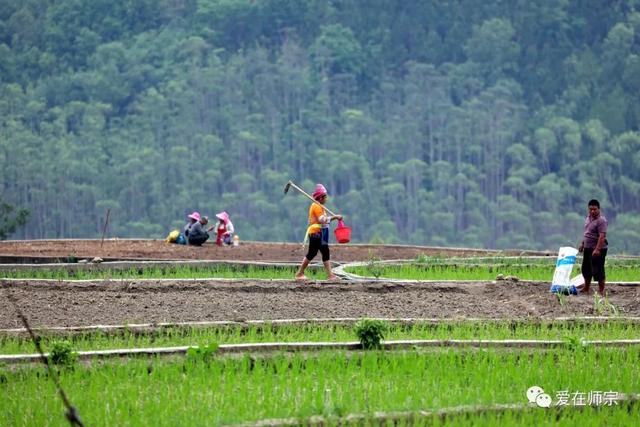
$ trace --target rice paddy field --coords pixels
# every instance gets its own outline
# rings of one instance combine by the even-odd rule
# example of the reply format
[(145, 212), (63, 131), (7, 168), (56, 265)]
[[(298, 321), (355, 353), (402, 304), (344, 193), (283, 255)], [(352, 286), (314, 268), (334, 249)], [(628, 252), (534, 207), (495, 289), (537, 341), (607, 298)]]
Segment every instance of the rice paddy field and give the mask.
[[(526, 402), (526, 390), (533, 385), (541, 386), (556, 401), (560, 392), (589, 394), (595, 392), (632, 393), (640, 388), (637, 364), (640, 354), (638, 347), (623, 349), (560, 349), (544, 352), (518, 351), (465, 351), (450, 349), (435, 352), (413, 351), (393, 352), (373, 351), (350, 353), (335, 351), (313, 353), (275, 354), (268, 356), (215, 357), (205, 360), (185, 358), (173, 359), (129, 359), (57, 368), (62, 385), (88, 425), (126, 425), (223, 425), (293, 417), (303, 420), (316, 415), (339, 418), (347, 415), (449, 408), (464, 405), (488, 405)], [(62, 425), (62, 408), (53, 383), (41, 366), (3, 368), (0, 375), (4, 398), (0, 402), (1, 425)], [(636, 404), (617, 403), (597, 409), (573, 407), (560, 409), (569, 422), (583, 420), (593, 426), (595, 421), (612, 425), (631, 425), (640, 413)], [(547, 411), (561, 411), (557, 408), (531, 408), (527, 411), (505, 415), (526, 425), (539, 421)], [(443, 425), (476, 425), (477, 421), (489, 423), (492, 417), (481, 413), (473, 417), (451, 417)]]
[[(373, 260), (344, 268), (347, 273), (377, 279), (371, 282), (323, 283), (325, 272), (318, 268), (309, 271), (310, 283), (293, 282), (294, 266), (243, 265), (138, 267), (111, 269), (106, 265), (91, 268), (39, 267), (14, 269), (0, 266), (3, 288), (13, 295), (35, 327), (42, 349), (49, 354), (52, 372), (41, 363), (0, 362), (0, 426), (57, 426), (68, 425), (53, 377), (57, 377), (86, 426), (345, 425), (381, 425), (494, 426), (498, 425), (553, 426), (635, 425), (640, 417), (640, 318), (633, 309), (640, 301), (640, 293), (634, 287), (610, 287), (616, 310), (594, 311), (598, 302), (590, 296), (561, 300), (548, 295), (548, 283), (555, 267), (555, 259), (526, 257), (478, 257), (456, 258), (418, 256), (398, 264)], [(219, 345), (262, 343), (345, 343), (364, 340), (357, 321), (326, 321), (353, 312), (360, 318), (411, 314), (415, 318), (379, 321), (382, 344), (405, 340), (558, 340), (565, 344), (550, 348), (486, 346), (482, 348), (410, 346), (394, 350), (387, 347), (231, 353), (218, 352)], [(34, 343), (12, 316), (0, 317), (0, 355), (35, 354)], [(75, 359), (79, 351), (174, 347), (193, 346), (186, 354)], [(608, 281), (639, 282), (639, 259), (610, 257), (607, 266)], [(151, 324), (143, 329), (128, 327), (125, 320), (116, 329), (77, 328), (131, 317)], [(529, 401), (526, 390), (539, 385), (549, 397), (548, 405)], [(533, 282), (522, 289), (496, 283), (498, 274)], [(585, 342), (601, 340), (626, 341), (624, 345), (590, 345)], [(229, 320), (229, 324), (211, 325), (196, 324), (202, 320)], [(190, 324), (160, 326), (157, 321), (194, 321)], [(230, 322), (248, 315), (262, 324)], [(390, 278), (412, 281), (402, 286), (384, 282)], [(297, 322), (275, 322), (293, 314), (299, 314)], [(331, 301), (338, 311), (330, 311), (318, 301)], [(218, 283), (207, 279), (235, 279), (234, 284)], [(432, 305), (417, 305), (417, 300), (434, 298)], [(512, 307), (504, 316), (493, 316), (506, 306)], [(108, 319), (102, 316), (109, 312), (125, 313)], [(447, 280), (455, 282), (444, 286), (429, 282)], [(173, 279), (192, 279), (196, 282), (183, 284)], [(14, 309), (4, 300), (2, 310)], [(164, 278), (169, 284), (152, 282)], [(602, 315), (595, 319), (584, 314)]]
[[(384, 262), (373, 259), (368, 262), (345, 266), (345, 271), (350, 274), (377, 279), (432, 280), (474, 280), (485, 281), (503, 277), (516, 277), (523, 280), (548, 281), (555, 269), (555, 260), (548, 257), (486, 257), (448, 258), (420, 256), (413, 260), (406, 262)], [(292, 278), (297, 268), (295, 265), (271, 265), (231, 264), (227, 263), (201, 266), (182, 265), (144, 266), (117, 268), (90, 265), (72, 268), (63, 266), (26, 269), (0, 269), (0, 275), (7, 278), (19, 279), (72, 280), (100, 280), (149, 279), (202, 279), (211, 278), (275, 280)], [(606, 266), (607, 280), (625, 282), (640, 281), (640, 259), (608, 257)], [(312, 265), (306, 273), (311, 280), (323, 280), (326, 276), (324, 269)], [(581, 258), (578, 258), (573, 275), (579, 274)]]
[[(361, 276), (380, 278), (414, 280), (494, 280), (498, 277), (516, 277), (522, 280), (548, 281), (553, 275), (556, 260), (547, 258), (480, 258), (450, 259), (419, 257), (411, 262), (399, 263), (392, 263), (372, 261), (344, 269), (349, 273)], [(640, 260), (636, 258), (632, 259), (609, 257), (606, 263), (607, 281), (640, 281)], [(575, 275), (579, 274), (581, 259), (579, 257), (573, 270)]]
[[(262, 326), (180, 327), (176, 326), (144, 331), (137, 331), (126, 328), (112, 331), (76, 332), (67, 336), (54, 333), (39, 333), (41, 344), (46, 352), (56, 343), (64, 339), (77, 351), (104, 350), (108, 349), (187, 346), (207, 345), (211, 343), (226, 344), (282, 342), (286, 343), (307, 342), (348, 342), (357, 340), (353, 324), (333, 324), (310, 323), (278, 325), (268, 324)], [(431, 323), (418, 321), (407, 323), (389, 322), (384, 334), (385, 340), (471, 340), (475, 339), (490, 340), (562, 340), (568, 343), (581, 340), (612, 340), (635, 339), (640, 338), (640, 320), (632, 322), (619, 318), (613, 318), (608, 321), (543, 321), (538, 323), (503, 321), (490, 322), (484, 321), (467, 321)], [(32, 342), (23, 337), (6, 335), (0, 337), (0, 354), (12, 354), (29, 353), (34, 350)]]
[[(177, 265), (165, 267), (155, 267), (157, 266), (113, 269), (105, 265), (106, 268), (96, 268), (89, 265), (87, 269), (77, 268), (72, 269), (63, 267), (55, 268), (8, 270), (3, 271), (1, 275), (8, 278), (19, 279), (37, 279), (67, 281), (72, 280), (113, 280), (136, 279), (198, 279), (215, 278), (238, 279), (260, 279), (267, 280), (290, 279), (294, 276), (297, 266), (258, 266), (242, 264), (234, 265), (221, 264), (207, 267), (196, 267), (185, 265)], [(322, 269), (315, 267), (310, 267), (305, 274), (312, 279), (321, 279), (326, 277), (326, 273)]]

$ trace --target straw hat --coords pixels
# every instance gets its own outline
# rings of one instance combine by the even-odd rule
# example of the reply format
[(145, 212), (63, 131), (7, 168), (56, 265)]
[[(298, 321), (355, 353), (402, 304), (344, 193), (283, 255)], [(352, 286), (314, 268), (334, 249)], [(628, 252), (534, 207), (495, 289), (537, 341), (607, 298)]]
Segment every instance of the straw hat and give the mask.
[(225, 224), (228, 223), (229, 219), (229, 214), (225, 211), (224, 211), (217, 214), (216, 213), (216, 217), (224, 222)]

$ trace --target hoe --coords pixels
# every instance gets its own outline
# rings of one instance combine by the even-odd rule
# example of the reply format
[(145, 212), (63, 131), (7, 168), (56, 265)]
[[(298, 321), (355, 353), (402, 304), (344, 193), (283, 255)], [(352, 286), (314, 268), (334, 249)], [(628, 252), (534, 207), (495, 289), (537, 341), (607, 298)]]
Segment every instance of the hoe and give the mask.
[[(314, 202), (316, 202), (316, 200), (310, 195), (303, 190), (291, 181), (288, 181), (284, 188), (284, 192), (286, 195), (291, 187), (292, 187), (298, 191), (309, 199)], [(324, 209), (330, 214), (335, 216), (336, 215), (332, 211), (327, 208), (323, 206)]]
[[(339, 219), (337, 228), (334, 231), (338, 243), (347, 243), (350, 241), (351, 233), (351, 228), (344, 225), (343, 221)], [(288, 181), (284, 188), (284, 192), (286, 195), (291, 187), (292, 187), (301, 193), (306, 197), (315, 203), (317, 201), (311, 196), (291, 181)], [(337, 215), (327, 208), (323, 206), (324, 210), (330, 214), (334, 216)]]

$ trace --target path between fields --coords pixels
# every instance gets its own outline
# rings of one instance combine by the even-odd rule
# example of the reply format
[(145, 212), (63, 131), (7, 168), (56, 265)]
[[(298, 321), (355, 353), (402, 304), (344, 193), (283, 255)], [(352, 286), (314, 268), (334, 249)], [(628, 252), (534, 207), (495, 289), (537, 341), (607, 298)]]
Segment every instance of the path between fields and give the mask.
[[(196, 280), (192, 282), (151, 281), (124, 281), (77, 283), (53, 281), (45, 282), (10, 281), (3, 283), (19, 302), (21, 308), (35, 327), (158, 322), (173, 322), (219, 320), (267, 320), (291, 318), (393, 317), (430, 318), (499, 318), (512, 319), (599, 315), (595, 308), (593, 296), (568, 296), (564, 305), (560, 305), (556, 297), (549, 293), (549, 284), (541, 282), (427, 283), (412, 283), (406, 284), (365, 282), (353, 283), (349, 282), (335, 283), (322, 282), (298, 283), (291, 281), (216, 281)], [(640, 288), (609, 285), (609, 302), (618, 308), (621, 315), (640, 316)], [(0, 300), (0, 328), (23, 327), (8, 299), (3, 296)]]
[[(73, 257), (90, 259), (97, 256), (107, 260), (135, 259), (140, 260), (208, 260), (300, 262), (306, 253), (306, 248), (299, 243), (257, 242), (243, 242), (239, 247), (219, 247), (209, 241), (201, 247), (168, 244), (162, 240), (126, 239), (107, 239), (102, 245), (100, 240), (60, 240), (0, 241), (0, 257), (25, 257), (42, 258), (53, 257), (64, 258)], [(415, 259), (418, 255), (445, 256), (495, 255), (499, 253), (506, 255), (545, 255), (555, 257), (555, 254), (542, 251), (525, 251), (511, 250), (502, 252), (468, 248), (446, 248), (419, 246), (355, 244), (337, 245), (331, 244), (331, 259), (339, 263), (348, 262), (374, 260)]]

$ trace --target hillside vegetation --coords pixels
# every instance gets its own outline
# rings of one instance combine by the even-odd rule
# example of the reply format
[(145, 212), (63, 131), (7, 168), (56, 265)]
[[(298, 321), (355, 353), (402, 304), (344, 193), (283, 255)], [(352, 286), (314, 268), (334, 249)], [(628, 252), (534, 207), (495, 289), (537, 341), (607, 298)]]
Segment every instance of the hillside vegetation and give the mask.
[(640, 14), (637, 0), (584, 0), (500, 1), (262, 0), (28, 0), (0, 5), (0, 158), (3, 200), (31, 211), (28, 224), (14, 233), (13, 238), (100, 237), (107, 209), (111, 209), (109, 235), (162, 238), (193, 209), (210, 215), (228, 210), (242, 240), (301, 241), (306, 224), (307, 200), (297, 195), (283, 195), (282, 188), (289, 178), (311, 191), (316, 182), (324, 183), (332, 196), (327, 205), (344, 214), (355, 241), (510, 248), (554, 248), (579, 241), (588, 199), (598, 198), (609, 221), (612, 252), (640, 253)]

